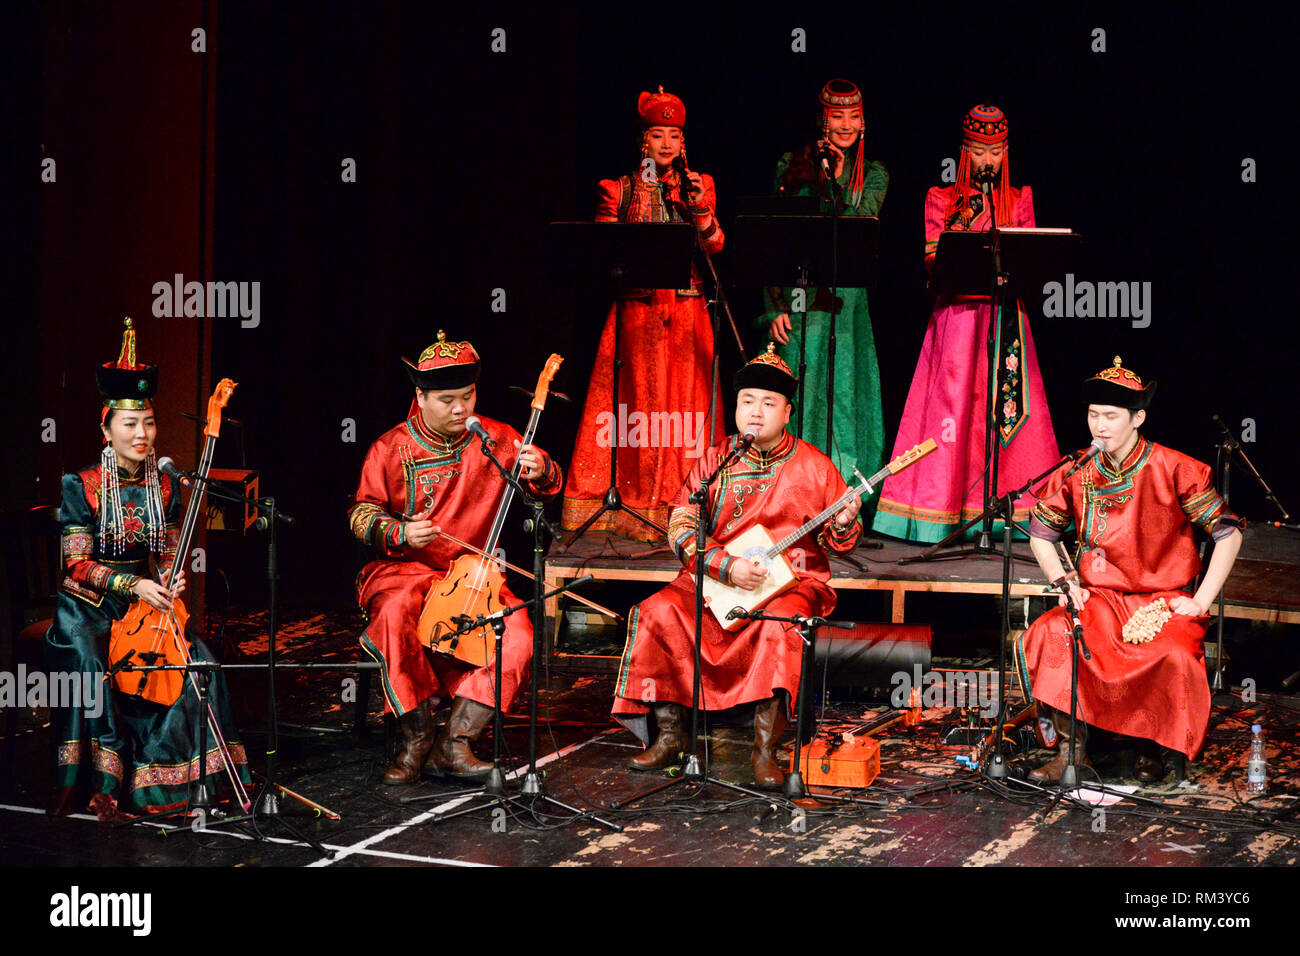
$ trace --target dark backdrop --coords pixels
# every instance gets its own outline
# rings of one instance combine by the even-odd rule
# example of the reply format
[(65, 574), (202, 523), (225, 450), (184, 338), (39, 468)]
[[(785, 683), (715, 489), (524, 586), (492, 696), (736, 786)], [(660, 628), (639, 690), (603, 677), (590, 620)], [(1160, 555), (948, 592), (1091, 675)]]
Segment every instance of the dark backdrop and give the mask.
[[(230, 411), (243, 421), (242, 435), (223, 441), (217, 464), (233, 464), (241, 452), (299, 523), (283, 540), (285, 598), (291, 602), (348, 601), (357, 555), (346, 534), (345, 512), (368, 442), (404, 417), (410, 391), (397, 357), (417, 354), (441, 329), (474, 342), (486, 360), (479, 409), (522, 428), (528, 407), (507, 385), (531, 386), (551, 350), (567, 358), (554, 387), (573, 395), (574, 406), (551, 402), (538, 441), (567, 465), (602, 318), (599, 302), (553, 281), (545, 223), (592, 215), (596, 180), (632, 171), (637, 159), (636, 95), (659, 84), (685, 98), (690, 165), (716, 177), (722, 226), (729, 227), (739, 197), (768, 192), (776, 158), (810, 138), (817, 90), (830, 77), (850, 78), (865, 90), (869, 155), (888, 164), (892, 178), (882, 215), (881, 284), (871, 299), (888, 441), (893, 439), (929, 315), (921, 253), (923, 198), (958, 145), (960, 116), (974, 103), (995, 102), (1010, 116), (1012, 182), (1033, 185), (1038, 224), (1073, 227), (1086, 239), (1080, 279), (1152, 283), (1152, 324), (1143, 330), (1109, 319), (1031, 319), (1058, 438), (1064, 448), (1086, 443), (1077, 383), (1115, 355), (1161, 385), (1147, 435), (1208, 461), (1213, 457), (1212, 413), (1256, 423), (1251, 455), (1285, 501), (1300, 508), (1300, 482), (1291, 473), (1296, 394), (1291, 310), (1295, 212), (1290, 96), (1297, 85), (1289, 18), (1256, 6), (1240, 13), (1219, 7), (1058, 12), (1049, 6), (913, 10), (912, 6), (750, 4), (735, 10), (654, 4), (445, 8), (443, 4), (243, 4), (222, 0), (216, 10), (214, 278), (262, 283), (260, 326), (214, 321), (212, 373), (241, 381)], [(248, 599), (257, 599), (260, 541), (232, 554)], [(1274, 517), (1238, 470), (1233, 502), (1246, 516)], [(755, 290), (730, 288), (732, 306), (746, 333), (760, 307)], [(340, 182), (344, 157), (357, 161), (357, 183)], [(1241, 182), (1245, 157), (1258, 163), (1258, 183)], [(807, 53), (790, 51), (794, 28), (807, 31)], [(1093, 28), (1106, 30), (1106, 53), (1091, 53)], [(492, 29), (505, 29), (505, 53), (491, 52)], [(497, 288), (507, 292), (504, 315), (490, 309)], [(740, 361), (734, 346), (723, 346), (725, 370)], [(15, 481), (13, 498), (26, 499), (32, 489)]]

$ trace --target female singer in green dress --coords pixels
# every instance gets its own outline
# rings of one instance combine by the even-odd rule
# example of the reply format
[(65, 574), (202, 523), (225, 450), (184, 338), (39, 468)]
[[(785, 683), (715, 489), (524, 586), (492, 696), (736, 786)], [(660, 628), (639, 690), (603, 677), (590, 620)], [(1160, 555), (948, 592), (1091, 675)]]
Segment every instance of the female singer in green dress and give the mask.
[[(826, 398), (831, 291), (829, 287), (805, 289), (802, 316), (796, 289), (769, 289), (766, 294), (767, 311), (757, 320), (779, 347), (782, 358), (797, 372), (800, 362), (801, 323), (807, 322), (802, 437), (826, 453), (850, 484), (855, 466), (868, 475), (879, 468), (885, 448), (879, 385), (879, 372), (866, 288), (837, 289), (836, 340), (833, 447), (826, 447), (827, 419)], [(825, 176), (828, 168), (841, 189), (841, 216), (879, 216), (890, 178), (882, 162), (865, 159), (865, 130), (862, 93), (854, 84), (838, 78), (825, 84), (819, 96), (822, 124), (819, 140), (780, 158), (776, 174), (777, 193), (794, 196), (820, 195), (823, 214), (831, 214), (831, 190)]]

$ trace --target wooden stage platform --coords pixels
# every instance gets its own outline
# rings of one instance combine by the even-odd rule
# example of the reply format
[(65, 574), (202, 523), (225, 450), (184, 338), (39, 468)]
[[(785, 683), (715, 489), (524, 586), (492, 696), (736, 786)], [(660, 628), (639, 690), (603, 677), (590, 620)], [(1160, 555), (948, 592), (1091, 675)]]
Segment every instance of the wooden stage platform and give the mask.
[[(833, 557), (831, 586), (839, 590), (869, 590), (889, 593), (889, 621), (905, 623), (907, 594), (921, 592), (973, 595), (996, 595), (1001, 593), (1002, 565), (1000, 556), (951, 558), (899, 565), (898, 560), (919, 554), (926, 546), (883, 538), (879, 548), (860, 547), (845, 558)], [(1243, 547), (1224, 589), (1226, 617), (1271, 622), (1300, 624), (1300, 533), (1261, 525), (1247, 528)], [(553, 545), (546, 559), (547, 590), (587, 573), (602, 581), (629, 581), (662, 584), (674, 579), (682, 566), (668, 549), (599, 532), (570, 543), (565, 550)], [(1045, 583), (1023, 539), (1012, 548), (1021, 557), (1013, 561), (1011, 593), (1015, 597), (1048, 600), (1043, 591)], [(560, 598), (548, 601), (548, 630), (554, 635)]]

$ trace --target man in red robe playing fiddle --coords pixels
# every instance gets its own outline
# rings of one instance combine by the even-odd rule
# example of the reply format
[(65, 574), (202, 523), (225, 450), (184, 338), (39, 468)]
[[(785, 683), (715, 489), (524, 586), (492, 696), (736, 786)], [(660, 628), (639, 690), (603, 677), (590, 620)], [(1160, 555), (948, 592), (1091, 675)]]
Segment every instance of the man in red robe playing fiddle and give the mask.
[[(1229, 574), (1241, 544), (1244, 522), (1226, 510), (1224, 501), (1214, 488), (1210, 466), (1150, 441), (1139, 432), (1157, 386), (1124, 367), (1118, 355), (1111, 366), (1083, 383), (1089, 430), (1106, 448), (1067, 479), (1068, 463), (1051, 476), (1031, 515), (1031, 547), (1047, 580), (1068, 588), (1079, 614), (1091, 660), (1079, 658), (1076, 760), (1088, 767), (1083, 750), (1089, 725), (1137, 739), (1136, 777), (1146, 784), (1164, 779), (1160, 745), (1194, 758), (1204, 742), (1210, 705), (1203, 646), (1209, 607)], [(1072, 655), (1067, 612), (1060, 606), (1040, 616), (1018, 641), (1017, 661), (1027, 694), (1038, 703), (1040, 717), (1051, 717), (1061, 743), (1057, 758), (1029, 775), (1037, 783), (1057, 783), (1067, 763)], [(1072, 522), (1078, 527), (1077, 572), (1067, 574), (1055, 549)], [(1215, 539), (1213, 554), (1200, 587), (1189, 593), (1201, 564), (1192, 530), (1198, 527)]]
[[(482, 667), (472, 667), (449, 655), (429, 652), (417, 636), (417, 625), (427, 592), (463, 550), (442, 533), (478, 547), (484, 546), (506, 485), (465, 424), (475, 408), (480, 359), (470, 342), (447, 342), (442, 331), (415, 363), (403, 359), (416, 390), (409, 418), (380, 437), (368, 451), (349, 518), (351, 533), (383, 555), (364, 566), (357, 580), (358, 603), (367, 611), (369, 624), (359, 640), (368, 654), (380, 664), (386, 711), (399, 716), (403, 747), (383, 779), (386, 784), (410, 784), (419, 779), (422, 769), (475, 780), (488, 774), (492, 764), (477, 760), (470, 747), (494, 715), (494, 656)], [(521, 476), (532, 493), (549, 498), (562, 488), (561, 469), (539, 448), (521, 445), (521, 436), (508, 425), (481, 416), (479, 421), (495, 443), (494, 455), (508, 468), (521, 461)], [(503, 637), (501, 702), (506, 711), (529, 671), (533, 637), (528, 614), (509, 615)], [(451, 712), (443, 732), (435, 738), (431, 711), (437, 697), (452, 697)], [(520, 603), (504, 586), (500, 598), (505, 605)]]
[[(785, 362), (770, 349), (736, 373), (733, 383), (738, 393), (735, 423), (740, 432), (756, 435), (751, 447), (726, 468), (710, 488), (708, 537), (703, 569), (708, 576), (745, 590), (754, 590), (768, 571), (725, 550), (726, 543), (759, 523), (778, 541), (833, 504), (848, 488), (834, 465), (820, 450), (786, 433), (797, 383)], [(686, 712), (693, 699), (697, 506), (687, 499), (740, 441), (735, 435), (705, 450), (672, 505), (668, 542), (685, 567), (672, 584), (632, 610), (612, 714), (645, 743), (656, 725), (654, 743), (628, 764), (635, 770), (654, 770), (671, 764), (690, 746)], [(718, 711), (755, 703), (752, 763), (757, 785), (779, 790), (785, 777), (774, 756), (801, 676), (802, 644), (797, 632), (777, 622), (752, 622), (736, 632), (724, 631), (708, 608), (703, 618), (701, 710)], [(826, 551), (848, 552), (856, 545), (861, 529), (857, 517), (861, 502), (856, 496), (816, 532), (809, 532), (786, 553), (797, 571), (798, 585), (773, 599), (764, 609), (779, 616), (825, 616), (835, 605)]]

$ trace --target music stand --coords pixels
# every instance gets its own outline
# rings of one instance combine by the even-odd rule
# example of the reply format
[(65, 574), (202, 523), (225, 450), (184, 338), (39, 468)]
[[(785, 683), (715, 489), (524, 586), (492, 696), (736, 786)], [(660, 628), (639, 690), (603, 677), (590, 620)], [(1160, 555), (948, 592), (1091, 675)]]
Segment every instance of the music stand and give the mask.
[[(832, 296), (827, 361), (827, 430), (826, 453), (833, 456), (835, 330), (840, 288), (875, 288), (878, 278), (879, 219), (875, 217), (846, 217), (782, 213), (780, 208), (803, 211), (814, 197), (763, 197), (744, 201), (742, 209), (763, 211), (738, 214), (730, 234), (733, 269), (737, 285), (755, 287), (821, 287), (829, 289)], [(800, 315), (800, 353), (796, 433), (802, 440), (805, 400), (807, 308)]]
[[(986, 354), (988, 374), (985, 423), (986, 427), (983, 479), (984, 510), (918, 555), (900, 560), (900, 564), (973, 555), (990, 557), (999, 555), (992, 542), (993, 523), (1000, 510), (998, 491), (999, 447), (995, 397), (999, 368), (996, 348), (1006, 322), (1006, 304), (1041, 296), (1044, 284), (1074, 270), (1082, 238), (1068, 229), (995, 228), (985, 232), (946, 231), (941, 234), (930, 287), (940, 296), (982, 296), (989, 299), (993, 313), (990, 317)], [(976, 545), (940, 553), (942, 549), (963, 539), (966, 531), (977, 524), (982, 526)], [(1026, 375), (1026, 357), (1021, 356), (1021, 375)], [(1023, 560), (1031, 560), (1028, 556), (1018, 555)]]
[[(621, 356), (621, 318), (617, 304), (626, 291), (636, 289), (684, 289), (690, 287), (692, 254), (695, 248), (695, 226), (690, 223), (621, 223), (584, 221), (580, 222), (551, 222), (549, 231), (554, 273), (598, 287), (612, 286), (614, 333), (614, 345), (611, 361), (611, 422), (618, 422), (619, 390), (623, 362)], [(570, 543), (579, 539), (606, 512), (623, 511), (667, 537), (666, 528), (623, 503), (617, 484), (618, 432), (613, 430), (610, 452), (610, 479), (600, 507), (572, 534)]]

